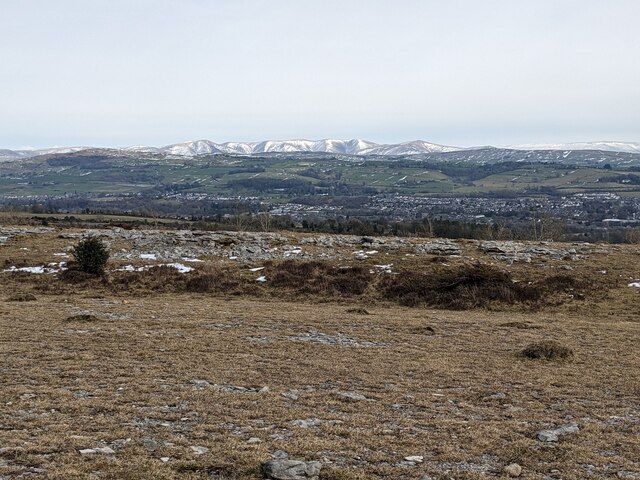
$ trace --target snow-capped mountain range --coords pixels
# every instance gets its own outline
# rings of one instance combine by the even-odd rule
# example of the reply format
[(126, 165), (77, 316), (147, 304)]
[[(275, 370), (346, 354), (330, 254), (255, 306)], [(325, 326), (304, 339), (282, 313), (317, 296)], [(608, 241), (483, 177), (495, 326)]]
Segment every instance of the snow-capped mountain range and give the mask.
[[(346, 140), (324, 139), (322, 140), (298, 140), (247, 142), (231, 142), (217, 143), (207, 140), (199, 140), (169, 145), (162, 147), (138, 146), (119, 148), (100, 148), (83, 146), (69, 147), (55, 147), (42, 149), (0, 150), (0, 161), (10, 161), (42, 155), (72, 153), (85, 150), (105, 150), (118, 153), (139, 153), (191, 157), (222, 154), (245, 155), (254, 155), (274, 153), (321, 153), (355, 155), (407, 155), (454, 152), (466, 150), (471, 151), (488, 147), (465, 148), (441, 145), (419, 140), (393, 144), (381, 144), (359, 139)], [(505, 148), (517, 150), (561, 150), (565, 151), (592, 150), (611, 152), (640, 153), (640, 143), (622, 142), (585, 142), (583, 143), (553, 144), (533, 144), (513, 145)]]
[(139, 147), (129, 147), (124, 150), (153, 153), (162, 153), (185, 156), (194, 156), (218, 154), (230, 154), (251, 155), (269, 153), (297, 153), (314, 152), (359, 155), (388, 155), (445, 152), (461, 150), (459, 148), (434, 144), (423, 141), (415, 141), (396, 144), (377, 144), (369, 141), (358, 139), (346, 140), (324, 139), (322, 140), (296, 140), (249, 142), (234, 142), (216, 143), (206, 140), (201, 140), (169, 145), (161, 148)]

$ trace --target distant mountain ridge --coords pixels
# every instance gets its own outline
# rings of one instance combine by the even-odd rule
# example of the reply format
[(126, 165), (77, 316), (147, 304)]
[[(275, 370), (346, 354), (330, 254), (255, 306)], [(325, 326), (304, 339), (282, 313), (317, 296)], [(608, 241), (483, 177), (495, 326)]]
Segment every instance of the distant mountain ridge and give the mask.
[[(360, 139), (343, 140), (335, 139), (311, 140), (302, 139), (278, 141), (269, 140), (257, 142), (231, 142), (217, 143), (207, 140), (199, 140), (173, 144), (162, 147), (138, 146), (119, 148), (102, 148), (83, 146), (16, 150), (0, 149), (0, 161), (11, 161), (43, 155), (72, 153), (87, 150), (100, 150), (117, 153), (167, 155), (186, 157), (193, 157), (224, 154), (239, 155), (255, 155), (275, 153), (322, 153), (366, 156), (370, 155), (391, 156), (430, 154), (483, 150), (490, 147), (466, 148), (442, 145), (419, 140), (390, 144), (380, 144)], [(640, 153), (640, 142), (590, 142), (559, 144), (525, 144), (506, 147), (508, 149), (526, 151), (592, 151), (634, 153)]]
[(329, 139), (317, 140), (304, 140), (298, 140), (247, 142), (233, 142), (217, 143), (207, 140), (200, 140), (175, 144), (159, 148), (141, 147), (129, 147), (124, 150), (153, 153), (162, 153), (185, 156), (195, 156), (217, 154), (230, 154), (251, 155), (269, 153), (301, 153), (310, 152), (358, 155), (394, 155), (456, 151), (461, 149), (457, 147), (445, 146), (418, 140), (396, 144), (379, 144), (365, 140), (358, 139), (344, 140)]

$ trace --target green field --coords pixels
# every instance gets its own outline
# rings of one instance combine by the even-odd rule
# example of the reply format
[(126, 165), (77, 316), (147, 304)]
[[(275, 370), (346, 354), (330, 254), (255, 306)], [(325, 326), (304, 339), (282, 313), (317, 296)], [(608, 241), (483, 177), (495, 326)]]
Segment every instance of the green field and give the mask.
[(321, 158), (316, 159), (224, 157), (187, 161), (106, 157), (69, 156), (52, 160), (45, 158), (0, 164), (0, 196), (61, 196), (67, 194), (138, 194), (204, 193), (225, 196), (260, 196), (275, 199), (304, 194), (344, 194), (349, 195), (383, 193), (418, 194), (466, 194), (496, 192), (530, 192), (542, 188), (554, 189), (560, 193), (614, 191), (626, 195), (636, 195), (640, 190), (640, 185), (618, 182), (602, 182), (602, 178), (629, 174), (623, 170), (536, 163), (532, 164), (512, 163), (489, 165), (456, 164), (451, 165), (402, 160), (345, 160)]

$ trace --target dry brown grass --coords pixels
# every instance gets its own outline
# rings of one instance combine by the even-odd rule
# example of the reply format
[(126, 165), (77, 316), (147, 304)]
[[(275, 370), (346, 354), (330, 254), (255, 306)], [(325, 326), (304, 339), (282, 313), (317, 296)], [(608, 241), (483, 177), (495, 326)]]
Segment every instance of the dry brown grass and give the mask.
[[(544, 326), (544, 338), (562, 341), (570, 336), (576, 355), (572, 363), (518, 361), (515, 354), (540, 339), (538, 330), (505, 330), (501, 325), (508, 321), (531, 322), (531, 313), (469, 312), (463, 314), (434, 310), (370, 307), (371, 316), (345, 315), (343, 306), (246, 298), (230, 299), (199, 295), (165, 294), (155, 296), (88, 298), (83, 295), (41, 297), (30, 304), (7, 303), (0, 316), (2, 344), (0, 443), (3, 447), (1, 474), (14, 475), (40, 467), (49, 478), (81, 479), (99, 471), (105, 479), (208, 478), (220, 471), (219, 478), (258, 478), (259, 464), (280, 448), (295, 458), (330, 460), (325, 469), (334, 478), (419, 478), (423, 472), (442, 479), (448, 469), (458, 479), (483, 478), (472, 469), (496, 469), (517, 460), (530, 478), (540, 478), (557, 468), (565, 479), (585, 478), (586, 463), (602, 474), (637, 469), (640, 427), (637, 402), (640, 380), (630, 373), (640, 368), (640, 351), (636, 340), (640, 324), (603, 316), (537, 313), (534, 320)], [(535, 439), (536, 431), (572, 418), (578, 421), (582, 432), (549, 448)], [(382, 346), (354, 347), (291, 340), (312, 331), (354, 338)], [(111, 444), (117, 453), (113, 456), (80, 456), (79, 449)], [(262, 393), (231, 393), (214, 384), (270, 388)], [(414, 467), (397, 466), (405, 455), (425, 455), (425, 463)], [(371, 401), (345, 401), (336, 392), (360, 392)], [(292, 427), (293, 420), (319, 418), (321, 424), (308, 428)], [(67, 316), (96, 315), (100, 322), (68, 322)], [(190, 445), (203, 445), (211, 450), (204, 456), (192, 455)], [(246, 444), (248, 437), (259, 437), (263, 443)], [(297, 401), (281, 396), (295, 389)], [(206, 380), (210, 385), (201, 388), (194, 380)]]
[[(111, 273), (107, 278), (60, 279), (50, 275), (0, 274), (0, 298), (35, 294), (36, 301), (0, 303), (0, 477), (14, 478), (30, 472), (34, 478), (69, 479), (260, 479), (260, 464), (282, 449), (293, 458), (324, 461), (323, 479), (420, 479), (425, 473), (436, 479), (500, 478), (503, 466), (517, 461), (523, 468), (523, 479), (611, 478), (640, 470), (640, 376), (638, 291), (625, 286), (637, 265), (637, 252), (628, 249), (612, 250), (613, 254), (596, 255), (565, 273), (577, 282), (557, 293), (559, 263), (494, 267), (525, 285), (543, 285), (559, 299), (530, 310), (497, 303), (504, 311), (475, 308), (463, 311), (398, 306), (395, 299), (375, 299), (376, 288), (393, 280), (378, 273), (361, 293), (344, 294), (340, 283), (322, 283), (312, 268), (308, 285), (295, 284), (305, 278), (289, 263), (281, 286), (260, 285), (240, 268), (224, 264), (198, 266), (198, 271), (185, 275), (166, 269)], [(532, 361), (518, 355), (527, 345), (549, 340), (572, 348), (572, 362)], [(54, 246), (39, 238), (17, 245), (29, 247), (30, 261), (51, 261), (50, 254), (65, 246), (58, 238), (49, 238)], [(575, 421), (581, 431), (549, 445), (536, 440), (536, 431)], [(412, 258), (405, 265), (428, 272), (446, 265)], [(115, 455), (81, 455), (78, 450), (110, 445)], [(591, 279), (608, 284), (605, 294), (579, 288)], [(425, 462), (411, 467), (400, 464), (406, 455), (423, 455)], [(472, 262), (461, 258), (448, 260), (456, 273)], [(19, 261), (24, 252), (12, 246), (0, 251)], [(195, 456), (189, 446), (207, 446), (209, 453)], [(265, 267), (268, 278), (277, 273), (279, 261)], [(346, 399), (344, 392), (363, 394), (368, 400)], [(403, 251), (388, 260), (402, 266)], [(327, 272), (339, 280), (341, 275), (333, 264)], [(92, 321), (68, 320), (75, 316), (93, 316)], [(295, 421), (313, 419), (307, 429)], [(263, 440), (259, 443), (246, 443), (251, 436)], [(585, 291), (585, 299), (577, 300), (574, 294)]]

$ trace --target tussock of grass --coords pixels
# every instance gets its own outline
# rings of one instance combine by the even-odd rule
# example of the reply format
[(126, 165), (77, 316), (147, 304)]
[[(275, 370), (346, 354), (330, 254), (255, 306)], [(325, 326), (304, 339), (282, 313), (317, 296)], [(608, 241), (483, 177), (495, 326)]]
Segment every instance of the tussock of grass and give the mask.
[(65, 320), (67, 322), (81, 322), (85, 323), (92, 322), (96, 322), (100, 320), (99, 318), (93, 315), (89, 314), (78, 314), (80, 315), (75, 315), (67, 317)]
[(11, 296), (6, 299), (6, 301), (11, 302), (24, 302), (35, 301), (38, 299), (32, 294), (27, 293), (25, 294), (20, 293)]
[(499, 326), (503, 327), (520, 329), (524, 330), (531, 329), (539, 329), (543, 328), (539, 325), (533, 324), (526, 322), (516, 321), (512, 321), (514, 322), (508, 322), (500, 324)]
[(359, 307), (357, 308), (349, 308), (345, 311), (348, 313), (350, 313), (362, 315), (369, 315), (370, 313), (369, 311), (364, 308)]
[(573, 350), (554, 341), (540, 341), (542, 342), (532, 343), (520, 352), (520, 356), (533, 360), (546, 360), (550, 361), (557, 360), (566, 360), (573, 357)]

